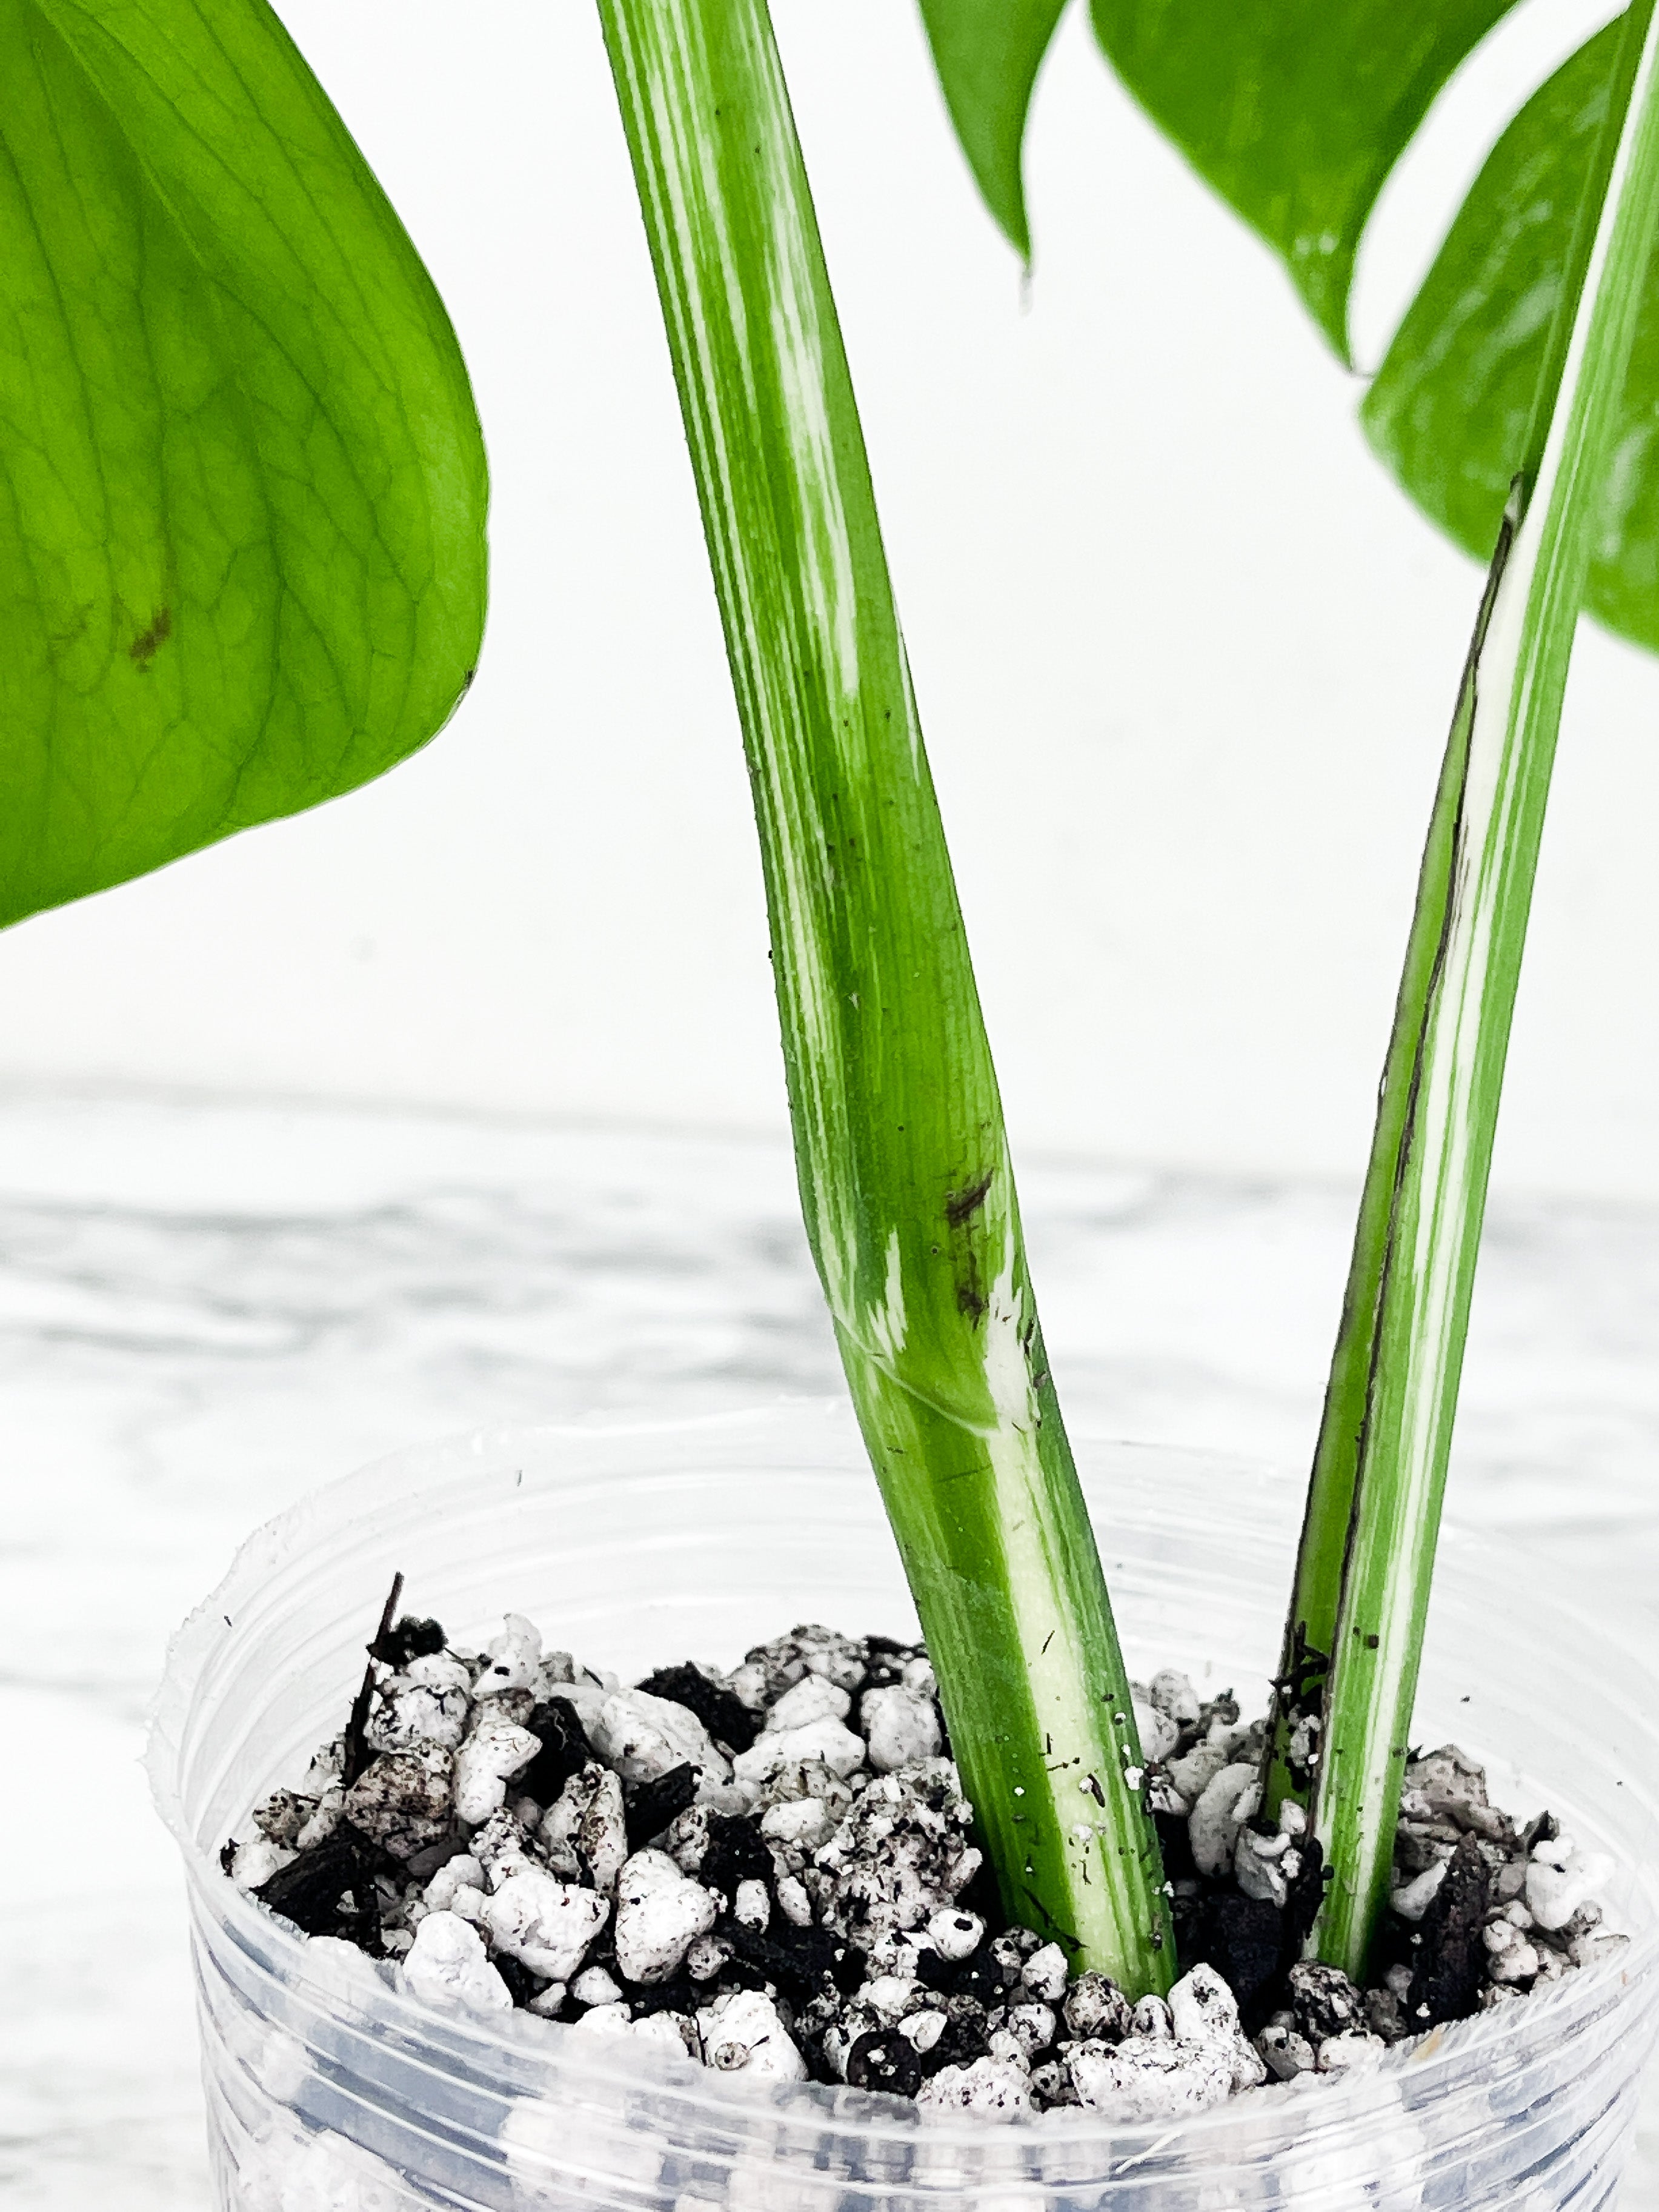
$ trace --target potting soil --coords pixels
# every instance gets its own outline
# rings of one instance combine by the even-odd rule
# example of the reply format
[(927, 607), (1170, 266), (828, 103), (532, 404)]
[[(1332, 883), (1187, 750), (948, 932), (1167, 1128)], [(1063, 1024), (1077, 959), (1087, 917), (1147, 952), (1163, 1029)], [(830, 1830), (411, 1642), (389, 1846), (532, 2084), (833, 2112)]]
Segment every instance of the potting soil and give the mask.
[(1272, 2081), (1341, 2072), (1441, 2023), (1509, 2003), (1607, 1959), (1626, 1940), (1605, 1928), (1599, 1896), (1613, 1869), (1541, 1814), (1522, 1826), (1490, 1802), (1481, 1767), (1452, 1745), (1411, 1758), (1395, 1853), (1394, 1890), (1369, 1987), (1301, 1956), (1324, 1876), (1298, 1807), (1264, 1820), (1258, 1779), (1265, 1725), (1171, 1669), (1134, 1688), (1146, 1801), (1160, 1832), (1182, 1974), (1169, 1996), (1134, 2002), (1099, 1972), (1073, 1973), (1065, 1931), (1006, 1924), (973, 1832), (924, 1649), (806, 1625), (751, 1650), (730, 1673), (683, 1661), (629, 1687), (544, 1645), (531, 1621), (513, 1614), (481, 1654), (452, 1650), (439, 1623), (405, 1618), (383, 1629), (349, 1723), (293, 1787), (276, 1789), (222, 1856), (230, 1878), (309, 1936), (345, 1938), (389, 1966), (417, 1999), (483, 2016), (519, 2007), (586, 2037), (637, 2039), (716, 2069), (886, 2091), (935, 2108), (1002, 2117), (1079, 2105), (1127, 2122), (1183, 2115)]

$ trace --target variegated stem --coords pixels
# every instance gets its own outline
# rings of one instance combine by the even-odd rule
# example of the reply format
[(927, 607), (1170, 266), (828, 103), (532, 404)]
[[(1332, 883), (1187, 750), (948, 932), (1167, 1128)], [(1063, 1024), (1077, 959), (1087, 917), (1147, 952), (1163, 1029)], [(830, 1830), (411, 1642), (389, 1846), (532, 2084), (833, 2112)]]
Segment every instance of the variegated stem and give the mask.
[(1388, 1887), (1503, 1073), (1565, 684), (1610, 434), (1617, 416), (1659, 212), (1659, 35), (1651, 0), (1632, 8), (1579, 269), (1569, 269), (1564, 343), (1552, 350), (1559, 390), (1538, 412), (1538, 449), (1516, 482), (1454, 721), (1389, 1058), (1349, 1297), (1321, 1444), (1325, 1523), (1304, 1546), (1291, 1632), (1330, 1612), (1328, 1568), (1340, 1513), (1342, 1552), (1313, 1799), (1314, 1826), (1334, 1877), (1314, 1937), (1319, 1957), (1361, 1974)]
[(1509, 559), (1519, 504), (1515, 495), (1504, 519), (1462, 675), (1430, 823), (1385, 1068), (1378, 1092), (1376, 1120), (1304, 1520), (1267, 1747), (1265, 1808), (1274, 1816), (1286, 1798), (1310, 1804), (1370, 1389), (1378, 1312), (1402, 1158), (1417, 1094), (1414, 1079), (1428, 1007), (1439, 969), (1462, 824), (1476, 680), (1497, 591)]
[(1459, 846), (1476, 684), (1496, 598), (1528, 489), (1539, 478), (1643, 46), (1646, 13), (1629, 17), (1608, 88), (1607, 112), (1584, 183), (1516, 477), (1506, 507), (1465, 665), (1430, 823), (1334, 1352), (1327, 1389), (1286, 1626), (1265, 1778), (1267, 1810), (1274, 1814), (1286, 1796), (1309, 1804), (1314, 1779), (1309, 1759), (1323, 1711), (1329, 1658), (1334, 1645), (1376, 1347), (1378, 1311), (1408, 1122), (1417, 1101), (1415, 1080), (1431, 994), (1438, 975)]
[(1131, 1700), (1098, 1559), (1047, 1370), (1026, 1267), (999, 1097), (891, 596), (861, 434), (799, 146), (763, 0), (599, 0), (661, 296), (748, 757), (765, 872), (777, 991), (805, 1217), (857, 1407), (939, 1677), (953, 1747), (1010, 1914), (1064, 1939), (1079, 1964), (1105, 1969), (1135, 1993), (1168, 1985), (1172, 1960), (1155, 1835), (1143, 1808)]

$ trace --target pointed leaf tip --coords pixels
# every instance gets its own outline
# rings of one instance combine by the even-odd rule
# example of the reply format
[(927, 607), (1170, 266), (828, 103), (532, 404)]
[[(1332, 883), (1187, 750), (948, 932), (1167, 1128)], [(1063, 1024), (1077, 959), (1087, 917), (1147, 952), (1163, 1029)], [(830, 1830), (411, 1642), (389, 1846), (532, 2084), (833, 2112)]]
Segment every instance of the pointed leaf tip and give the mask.
[(1024, 261), (1030, 265), (1031, 245), (1024, 185), (1022, 156), (1025, 128), (1036, 76), (1053, 36), (1066, 0), (920, 0), (921, 13), (952, 125), (987, 207)]
[(1091, 0), (1096, 37), (1127, 88), (1203, 177), (1282, 258), (1297, 289), (1340, 359), (1351, 364), (1346, 315), (1360, 234), (1384, 181), (1444, 83), (1516, 0), (1444, 0), (1403, 6), (1395, 0)]

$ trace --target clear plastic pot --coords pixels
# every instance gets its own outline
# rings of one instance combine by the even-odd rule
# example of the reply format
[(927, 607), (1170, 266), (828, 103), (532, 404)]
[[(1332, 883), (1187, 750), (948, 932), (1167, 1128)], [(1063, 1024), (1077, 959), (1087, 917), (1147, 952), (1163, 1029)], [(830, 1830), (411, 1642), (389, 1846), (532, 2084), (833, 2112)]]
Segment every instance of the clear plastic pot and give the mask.
[[(807, 2085), (776, 2089), (515, 2014), (482, 2021), (423, 2008), (346, 1946), (309, 1943), (236, 1891), (219, 1869), (218, 1847), (270, 1785), (301, 1773), (314, 1745), (337, 1731), (393, 1568), (405, 1571), (411, 1606), (481, 1641), (509, 1607), (534, 1614), (550, 1639), (626, 1676), (692, 1655), (732, 1663), (749, 1644), (803, 1620), (902, 1635), (915, 1619), (851, 1423), (834, 1407), (801, 1405), (688, 1425), (521, 1431), (401, 1454), (315, 1496), (257, 1534), (176, 1640), (153, 1732), (152, 1783), (188, 1867), (216, 2203), (227, 2212), (397, 2212), (435, 2206), (518, 2212), (1206, 2212), (1589, 2211), (1612, 2203), (1659, 2008), (1659, 1686), (1598, 1620), (1529, 1590), (1527, 1569), (1469, 1542), (1448, 1541), (1418, 1713), (1420, 1741), (1456, 1741), (1487, 1762), (1497, 1801), (1524, 1812), (1547, 1803), (1623, 1869), (1608, 1913), (1633, 1939), (1618, 1960), (1520, 2005), (1435, 2033), (1353, 2077), (1261, 2092), (1175, 2127), (1125, 2129), (1070, 2112), (997, 2127), (925, 2119), (897, 2100)], [(1217, 1459), (1108, 1443), (1080, 1451), (1131, 1667), (1176, 1663), (1249, 1702), (1264, 1696), (1291, 1557), (1297, 1485)]]

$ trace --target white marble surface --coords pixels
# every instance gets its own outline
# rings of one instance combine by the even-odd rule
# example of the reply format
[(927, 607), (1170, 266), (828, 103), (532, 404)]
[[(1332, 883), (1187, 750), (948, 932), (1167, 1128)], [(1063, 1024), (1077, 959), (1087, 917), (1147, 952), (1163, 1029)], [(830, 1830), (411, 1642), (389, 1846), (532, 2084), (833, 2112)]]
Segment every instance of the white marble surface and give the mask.
[[(480, 1424), (619, 1409), (708, 1411), (836, 1387), (835, 1358), (803, 1249), (782, 1145), (369, 1113), (18, 1093), (0, 1101), (0, 1723), (15, 1753), (15, 1818), (0, 1837), (0, 2199), (23, 2212), (198, 2212), (207, 2202), (179, 1882), (136, 1768), (143, 1713), (170, 1627), (217, 1577), (240, 1535), (313, 1485), (397, 1444)], [(1307, 1454), (1346, 1255), (1351, 1196), (1326, 1185), (1195, 1180), (1080, 1165), (1034, 1164), (1023, 1186), (1054, 1370), (1077, 1425), (1298, 1463)], [(1516, 1530), (1537, 1548), (1540, 1577), (1587, 1568), (1631, 1599), (1658, 1636), (1653, 1568), (1659, 1557), (1659, 1211), (1500, 1200), (1494, 1208), (1470, 1360), (1452, 1499), (1462, 1520)], [(1625, 2209), (1659, 2207), (1658, 2124), (1625, 2193)], [(44, 1824), (30, 1818), (29, 1790), (57, 1783), (71, 1793)]]

